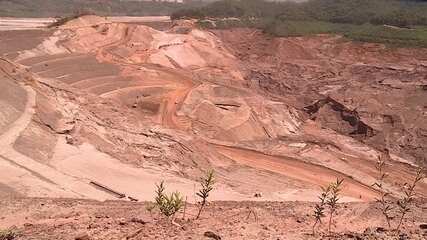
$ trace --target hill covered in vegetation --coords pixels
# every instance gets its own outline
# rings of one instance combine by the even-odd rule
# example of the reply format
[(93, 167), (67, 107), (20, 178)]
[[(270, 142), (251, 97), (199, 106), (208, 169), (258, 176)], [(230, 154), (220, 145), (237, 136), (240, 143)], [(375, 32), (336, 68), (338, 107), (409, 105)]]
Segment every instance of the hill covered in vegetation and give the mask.
[(260, 0), (248, 0), (244, 1), (230, 0), (225, 0), (212, 3), (205, 6), (177, 10), (172, 15), (172, 19), (187, 18), (195, 18), (199, 19), (216, 18), (214, 27), (221, 28), (233, 26), (248, 26), (261, 28), (268, 33), (279, 36), (297, 36), (324, 33), (338, 33), (355, 40), (379, 42), (395, 44), (427, 47), (427, 1), (391, 0), (356, 0), (352, 1), (342, 0), (313, 0), (299, 3), (293, 2), (268, 2)]
[(159, 15), (169, 15), (173, 12), (182, 8), (199, 7), (205, 3), (197, 2), (185, 4), (172, 2), (142, 1), (130, 1), (108, 0), (0, 0), (0, 17), (64, 17), (74, 15), (78, 13), (87, 12), (98, 15), (106, 15), (113, 16), (117, 15), (136, 16)]

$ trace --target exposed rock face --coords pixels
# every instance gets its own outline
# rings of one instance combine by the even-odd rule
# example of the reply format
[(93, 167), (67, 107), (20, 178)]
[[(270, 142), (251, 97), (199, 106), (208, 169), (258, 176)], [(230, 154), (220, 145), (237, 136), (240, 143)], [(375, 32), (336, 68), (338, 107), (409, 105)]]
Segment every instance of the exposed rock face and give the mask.
[[(218, 177), (218, 184), (212, 199), (229, 200), (252, 200), (255, 192), (263, 192), (259, 200), (317, 200), (318, 188), (338, 178), (345, 178), (343, 201), (372, 201), (379, 193), (371, 186), (376, 177), (375, 163), (385, 146), (392, 151), (393, 166), (387, 186), (393, 194), (400, 195), (399, 186), (412, 177), (414, 167), (403, 162), (422, 163), (419, 157), (426, 152), (425, 115), (425, 67), (420, 63), (422, 56), (409, 50), (386, 50), (377, 45), (348, 43), (332, 36), (280, 39), (271, 39), (254, 30), (232, 30), (212, 32), (195, 29), (187, 21), (182, 32), (178, 24), (168, 31), (159, 31), (143, 25), (114, 23), (92, 15), (74, 20), (59, 28), (32, 50), (16, 51), (15, 57), (1, 63), (5, 88), (14, 90), (16, 95), (3, 95), (1, 104), (9, 107), (1, 109), (1, 129), (12, 129), (0, 135), (1, 156), (7, 159), (10, 175), (4, 182), (23, 195), (81, 197), (100, 199), (115, 198), (87, 183), (91, 181), (99, 182), (133, 199), (151, 200), (156, 183), (165, 179), (176, 189), (188, 196), (194, 195), (195, 180), (207, 169), (214, 168)], [(427, 191), (427, 183), (421, 183), (418, 190), (424, 195)], [(27, 181), (18, 181), (24, 175)], [(25, 175), (25, 170), (34, 173)]]
[(369, 126), (361, 120), (357, 111), (348, 109), (342, 104), (338, 102), (330, 97), (326, 97), (325, 99), (319, 100), (313, 104), (305, 107), (306, 112), (309, 114), (311, 119), (319, 122), (323, 126), (334, 130), (342, 134), (353, 136), (361, 138), (368, 138), (373, 137), (376, 133), (374, 129)]

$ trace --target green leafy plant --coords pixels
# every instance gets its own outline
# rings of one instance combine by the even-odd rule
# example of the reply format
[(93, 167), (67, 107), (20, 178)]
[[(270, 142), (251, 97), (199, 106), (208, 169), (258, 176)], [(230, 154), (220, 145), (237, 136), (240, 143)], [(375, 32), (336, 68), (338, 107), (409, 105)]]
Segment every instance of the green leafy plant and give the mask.
[(213, 190), (213, 186), (215, 181), (214, 178), (214, 171), (212, 170), (208, 170), (210, 171), (207, 171), (205, 176), (200, 179), (201, 188), (198, 193), (197, 191), (197, 196), (201, 198), (201, 201), (196, 219), (197, 219), (200, 217), (201, 213), (207, 202), (207, 200), (211, 191)]
[(384, 170), (386, 166), (386, 161), (389, 157), (389, 153), (387, 149), (378, 157), (378, 160), (376, 166), (376, 171), (377, 169), (379, 175), (377, 181), (371, 186), (375, 186), (381, 191), (381, 195), (379, 199), (378, 197), (375, 201), (379, 204), (382, 215), (385, 217), (389, 230), (391, 227), (391, 221), (393, 218), (391, 211), (392, 212), (394, 208), (393, 208), (391, 200), (388, 199), (390, 194), (384, 187), (384, 182), (388, 175)]
[(183, 198), (180, 193), (176, 191), (170, 194), (169, 195), (165, 193), (165, 185), (163, 181), (158, 185), (156, 185), (157, 187), (155, 201), (157, 206), (162, 214), (169, 218), (170, 217), (175, 215), (182, 207), (184, 203)]
[(315, 226), (316, 228), (317, 224), (322, 223), (322, 218), (325, 217), (325, 206), (327, 202), (328, 197), (330, 192), (330, 186), (326, 186), (328, 187), (322, 187), (322, 192), (319, 197), (320, 201), (321, 202), (316, 203), (313, 216), (315, 217), (315, 222), (312, 228), (313, 234), (314, 236), (315, 232)]
[(6, 229), (8, 230), (0, 230), (0, 240), (11, 240), (15, 239), (18, 235), (17, 232), (11, 229)]
[(400, 215), (399, 220), (399, 222), (396, 228), (396, 231), (400, 232), (400, 228), (402, 224), (407, 213), (409, 213), (411, 210), (410, 206), (413, 201), (415, 196), (415, 192), (414, 190), (416, 186), (424, 177), (422, 168), (418, 168), (416, 176), (412, 183), (410, 184), (405, 183), (403, 191), (404, 194), (402, 198), (397, 201), (398, 211)]
[(332, 226), (333, 217), (336, 212), (338, 208), (339, 195), (341, 190), (341, 186), (344, 180), (345, 179), (337, 179), (336, 182), (334, 182), (329, 185), (330, 191), (329, 197), (328, 197), (326, 201), (326, 205), (328, 206), (329, 214), (328, 228), (328, 232), (331, 233), (331, 224)]

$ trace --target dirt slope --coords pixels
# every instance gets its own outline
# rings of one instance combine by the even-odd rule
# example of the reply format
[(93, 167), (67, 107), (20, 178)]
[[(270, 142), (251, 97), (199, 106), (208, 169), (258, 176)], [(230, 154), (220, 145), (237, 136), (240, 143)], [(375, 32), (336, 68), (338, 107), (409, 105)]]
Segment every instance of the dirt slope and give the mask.
[(270, 38), (257, 31), (246, 29), (239, 29), (231, 31), (217, 31), (216, 33), (241, 61), (247, 79), (252, 87), (296, 106), (307, 113), (306, 117), (315, 121), (325, 128), (332, 129), (341, 134), (349, 136), (377, 149), (387, 148), (393, 153), (414, 163), (425, 165), (426, 139), (425, 133), (426, 79), (426, 49), (391, 49), (378, 44), (362, 43), (353, 43), (336, 36), (320, 36), (309, 38)]
[(312, 235), (312, 217), (306, 215), (312, 208), (314, 204), (291, 202), (215, 202), (209, 205), (202, 217), (196, 221), (191, 220), (197, 212), (195, 206), (189, 205), (184, 220), (182, 211), (178, 215), (176, 221), (180, 226), (173, 225), (155, 212), (151, 213), (146, 210), (146, 203), (133, 203), (118, 201), (97, 202), (93, 201), (62, 199), (28, 199), (8, 200), (2, 199), (0, 207), (3, 217), (0, 221), (0, 225), (7, 226), (15, 225), (20, 236), (16, 239), (73, 239), (84, 236), (88, 239), (216, 239), (211, 236), (218, 236), (224, 239), (317, 239), (425, 239), (427, 232), (419, 227), (427, 221), (425, 213), (425, 203), (416, 203), (417, 207), (408, 217), (409, 225), (404, 228), (406, 233), (399, 235), (384, 231), (385, 222), (378, 216), (379, 212), (373, 205), (362, 203), (349, 203), (340, 205), (333, 230), (339, 229), (340, 233), (328, 235), (326, 223), (320, 226), (315, 236)]
[[(423, 165), (426, 151), (425, 121), (426, 50), (386, 49), (380, 45), (352, 43), (334, 36), (322, 36), (283, 39), (271, 38), (257, 31), (244, 29), (209, 32), (195, 28), (190, 21), (178, 22), (171, 29), (160, 31), (141, 24), (119, 23), (95, 16), (84, 16), (56, 29), (27, 32), (37, 37), (29, 48), (26, 44), (19, 45), (20, 34), (5, 31), (2, 36), (17, 40), (12, 52), (0, 49), (4, 54), (0, 63), (2, 91), (8, 92), (1, 95), (0, 130), (2, 148), (0, 162), (9, 175), (0, 179), (0, 190), (33, 197), (71, 197), (97, 199), (116, 199), (115, 194), (109, 194), (92, 183), (97, 182), (126, 195), (142, 200), (151, 200), (156, 183), (164, 179), (172, 188), (181, 191), (193, 203), (196, 182), (205, 170), (212, 168), (216, 171), (218, 182), (212, 200), (276, 200), (317, 201), (320, 187), (337, 178), (345, 178), (342, 201), (373, 201), (380, 192), (372, 186), (377, 176), (375, 163), (386, 147), (391, 152), (386, 169), (390, 175), (385, 185), (394, 197), (399, 196), (403, 184), (413, 178), (417, 165)], [(422, 196), (427, 196), (427, 183), (424, 179), (415, 190)], [(254, 194), (260, 192), (263, 197), (255, 198)]]

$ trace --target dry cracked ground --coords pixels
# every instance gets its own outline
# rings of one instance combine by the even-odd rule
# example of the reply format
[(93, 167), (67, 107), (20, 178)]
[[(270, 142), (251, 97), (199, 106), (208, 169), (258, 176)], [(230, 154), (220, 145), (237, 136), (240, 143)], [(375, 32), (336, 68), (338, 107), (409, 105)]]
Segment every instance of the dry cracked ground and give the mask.
[[(379, 156), (387, 159), (386, 171), (390, 173), (383, 186), (395, 198), (402, 196), (402, 185), (413, 180), (417, 167), (427, 165), (427, 49), (391, 48), (376, 44), (351, 42), (337, 36), (324, 35), (294, 38), (274, 38), (252, 29), (200, 30), (189, 21), (175, 22), (168, 27), (163, 23), (150, 26), (162, 26), (160, 31), (138, 22), (126, 22), (86, 15), (54, 29), (41, 28), (16, 31), (0, 31), (0, 228), (18, 228), (19, 239), (74, 239), (80, 235), (93, 239), (201, 239), (218, 236), (224, 239), (304, 239), (327, 238), (360, 239), (426, 239), (427, 179), (423, 178), (416, 188), (417, 198), (412, 211), (407, 217), (403, 235), (399, 236), (384, 231), (385, 223), (374, 201), (381, 193), (372, 185), (378, 177), (376, 165)], [(164, 180), (169, 190), (179, 190), (189, 201), (187, 217), (194, 213), (199, 179), (207, 169), (214, 169), (217, 181), (206, 214), (198, 221), (177, 220), (178, 224), (172, 225), (157, 214), (147, 212), (144, 201), (153, 201), (155, 184)], [(312, 209), (321, 188), (338, 178), (344, 179), (340, 209), (335, 224), (335, 236), (311, 235)], [(113, 189), (123, 195), (108, 192), (97, 184)], [(130, 202), (135, 198), (142, 203)]]

